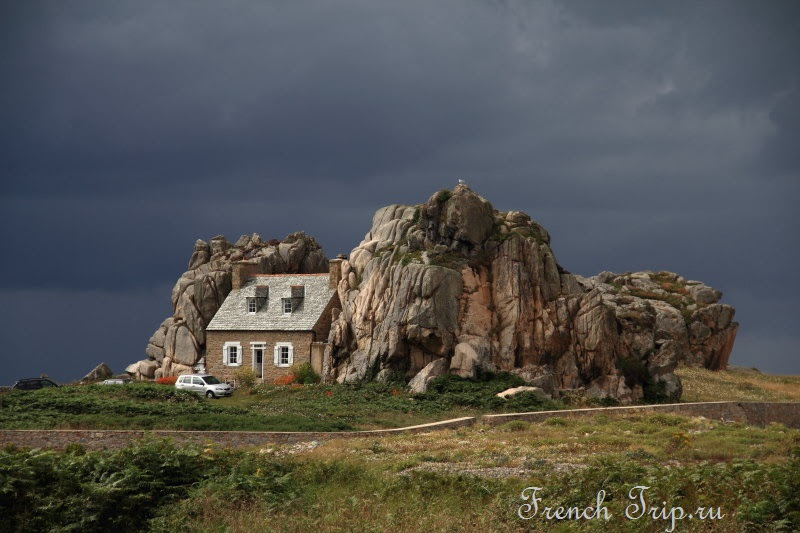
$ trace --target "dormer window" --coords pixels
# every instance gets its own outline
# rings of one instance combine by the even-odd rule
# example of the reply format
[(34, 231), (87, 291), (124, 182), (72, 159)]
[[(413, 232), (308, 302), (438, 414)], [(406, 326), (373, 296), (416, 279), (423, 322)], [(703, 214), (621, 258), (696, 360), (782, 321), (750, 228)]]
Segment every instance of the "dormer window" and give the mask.
[(247, 298), (247, 307), (248, 313), (255, 313), (257, 310), (257, 303), (256, 298)]
[(305, 286), (303, 285), (297, 285), (295, 286), (291, 286), (291, 297), (294, 299), (300, 299), (304, 298), (305, 294)]
[(283, 306), (283, 310), (284, 314), (291, 314), (292, 312), (292, 300), (288, 298), (283, 298), (285, 299), (282, 299)]

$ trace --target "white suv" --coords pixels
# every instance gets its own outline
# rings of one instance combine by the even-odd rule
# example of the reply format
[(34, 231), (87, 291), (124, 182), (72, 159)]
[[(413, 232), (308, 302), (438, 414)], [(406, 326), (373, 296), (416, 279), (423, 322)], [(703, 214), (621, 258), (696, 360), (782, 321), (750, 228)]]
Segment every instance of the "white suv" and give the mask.
[(223, 396), (231, 396), (233, 391), (230, 385), (220, 382), (215, 376), (204, 374), (189, 374), (179, 376), (174, 386), (180, 390), (185, 390), (195, 392), (208, 398), (217, 398)]

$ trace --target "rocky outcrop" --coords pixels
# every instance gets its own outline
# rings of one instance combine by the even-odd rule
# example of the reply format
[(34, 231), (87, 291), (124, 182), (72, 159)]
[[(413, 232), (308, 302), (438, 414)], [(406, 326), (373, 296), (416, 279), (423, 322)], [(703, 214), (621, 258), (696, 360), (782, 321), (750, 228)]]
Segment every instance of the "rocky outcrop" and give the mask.
[[(628, 353), (645, 348), (659, 351), (662, 355), (653, 361), (653, 365), (674, 367), (674, 362), (716, 370), (725, 369), (738, 329), (738, 323), (733, 321), (735, 311), (732, 306), (719, 303), (722, 293), (698, 281), (688, 280), (674, 273), (664, 271), (656, 272), (625, 273), (620, 275), (607, 272), (588, 278), (576, 277), (585, 288), (600, 290), (605, 304), (612, 308), (623, 329), (621, 349)], [(654, 366), (652, 371), (660, 371)]]
[(231, 289), (232, 263), (238, 261), (247, 261), (258, 265), (257, 272), (266, 274), (289, 273), (319, 273), (328, 271), (328, 261), (317, 241), (301, 232), (289, 234), (283, 241), (274, 240), (264, 243), (258, 234), (243, 235), (233, 245), (222, 236), (213, 237), (208, 243), (201, 240), (195, 241), (194, 250), (188, 264), (188, 270), (181, 275), (172, 290), (171, 298), (174, 314), (165, 319), (149, 339), (145, 351), (147, 358), (128, 366), (125, 371), (140, 379), (149, 379), (171, 376), (191, 372), (193, 366), (205, 356), (205, 329)]
[(102, 362), (79, 381), (82, 383), (91, 383), (107, 379), (111, 377), (113, 373), (110, 367), (106, 363)]
[(614, 275), (607, 272), (591, 278), (576, 277), (557, 264), (547, 231), (525, 214), (515, 211), (501, 213), (463, 184), (451, 191), (441, 191), (419, 206), (392, 205), (376, 211), (370, 231), (342, 265), (342, 278), (337, 291), (343, 308), (333, 324), (323, 364), (324, 380), (346, 382), (405, 376), (417, 392), (423, 391), (432, 377), (448, 371), (468, 378), (481, 371), (512, 371), (551, 395), (577, 390), (594, 397), (613, 397), (626, 404), (657, 393), (676, 398), (680, 396), (680, 380), (672, 373), (678, 362), (715, 368), (724, 368), (736, 333), (732, 307), (718, 303), (720, 292), (667, 272)]

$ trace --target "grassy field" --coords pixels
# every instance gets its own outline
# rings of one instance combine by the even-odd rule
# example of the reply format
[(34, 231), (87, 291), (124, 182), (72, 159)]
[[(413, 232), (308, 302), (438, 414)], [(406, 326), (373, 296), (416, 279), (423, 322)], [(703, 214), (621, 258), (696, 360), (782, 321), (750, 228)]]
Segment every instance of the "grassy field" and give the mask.
[[(435, 381), (426, 395), (409, 395), (402, 384), (324, 385), (285, 386), (265, 385), (249, 390), (239, 390), (230, 398), (210, 400), (163, 385), (142, 383), (120, 386), (71, 386), (28, 392), (11, 392), (0, 395), (0, 428), (15, 429), (77, 428), (92, 429), (134, 429), (316, 431), (391, 428), (465, 416), (477, 416), (488, 413), (546, 410), (601, 405), (603, 401), (568, 405), (558, 401), (541, 400), (529, 392), (507, 400), (494, 397), (497, 392), (523, 383), (521, 379), (507, 374), (498, 374), (476, 383), (448, 376)], [(800, 376), (779, 376), (766, 374), (750, 369), (734, 369), (718, 372), (680, 367), (677, 372), (684, 384), (683, 401), (735, 400), (740, 401), (800, 401)]]
[(507, 374), (499, 374), (484, 381), (474, 382), (451, 377), (441, 378), (433, 384), (427, 394), (412, 396), (399, 384), (370, 383), (359, 385), (260, 386), (250, 391), (239, 390), (230, 398), (211, 400), (164, 385), (141, 383), (119, 386), (71, 386), (27, 392), (12, 392), (0, 395), (0, 428), (15, 429), (63, 428), (108, 429), (252, 430), (271, 431), (325, 431), (397, 427), (489, 412), (510, 412), (564, 408), (560, 402), (541, 399), (531, 393), (524, 393), (507, 400), (495, 397), (495, 393), (523, 383), (520, 378)]
[[(648, 415), (623, 418), (598, 417), (591, 420), (556, 418), (535, 425), (517, 421), (498, 428), (478, 427), (385, 438), (282, 445), (248, 451), (173, 445), (153, 440), (119, 451), (85, 452), (77, 446), (63, 452), (8, 449), (0, 451), (0, 514), (11, 531), (121, 531), (195, 532), (298, 531), (348, 532), (667, 531), (671, 520), (653, 518), (627, 519), (628, 493), (636, 485), (648, 486), (647, 505), (678, 507), (693, 513), (699, 506), (717, 508), (722, 517), (716, 520), (681, 520), (677, 531), (794, 531), (800, 528), (800, 432), (778, 425), (762, 428), (668, 415)], [(593, 506), (599, 490), (605, 490), (609, 519), (551, 521), (539, 515), (528, 521), (517, 516), (523, 488), (542, 487), (542, 505)]]
[(711, 401), (800, 401), (800, 376), (766, 374), (752, 368), (732, 367), (725, 371), (710, 371), (705, 369), (682, 367), (675, 372), (683, 381), (684, 389), (682, 397), (683, 402)]
[[(481, 426), (411, 435), (301, 443), (238, 451), (214, 447), (176, 446), (166, 441), (145, 441), (121, 450), (88, 452), (75, 445), (64, 451), (0, 449), (0, 531), (79, 531), (230, 532), (263, 531), (377, 532), (668, 531), (674, 526), (668, 517), (697, 512), (697, 507), (714, 508), (720, 518), (676, 520), (675, 531), (800, 531), (800, 431), (775, 424), (761, 428), (664, 413), (619, 417), (599, 415), (589, 419), (552, 418), (540, 423), (514, 421), (498, 427)], [(396, 385), (264, 387), (220, 401), (211, 401), (163, 386), (143, 384), (117, 387), (87, 386), (0, 395), (0, 427), (207, 427), (211, 429), (277, 429), (388, 427), (469, 414), (564, 407), (526, 394), (506, 404), (493, 395), (515, 381), (502, 375), (481, 383), (446, 378), (435, 383), (429, 395), (410, 397)], [(797, 400), (798, 379), (739, 369), (717, 373), (679, 368), (687, 400)], [(541, 487), (542, 506), (593, 507), (601, 489), (610, 519), (557, 520), (538, 515), (527, 521), (518, 516), (525, 487)], [(646, 503), (656, 514), (634, 519), (625, 517), (631, 488), (646, 485)]]

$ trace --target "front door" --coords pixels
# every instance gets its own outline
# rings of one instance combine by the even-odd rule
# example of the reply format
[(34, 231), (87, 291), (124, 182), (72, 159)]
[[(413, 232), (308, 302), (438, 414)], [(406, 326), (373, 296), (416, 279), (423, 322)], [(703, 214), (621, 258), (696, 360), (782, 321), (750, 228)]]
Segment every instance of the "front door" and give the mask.
[(253, 356), (253, 368), (256, 374), (259, 379), (263, 378), (263, 362), (264, 346), (258, 346), (253, 349), (254, 358)]

